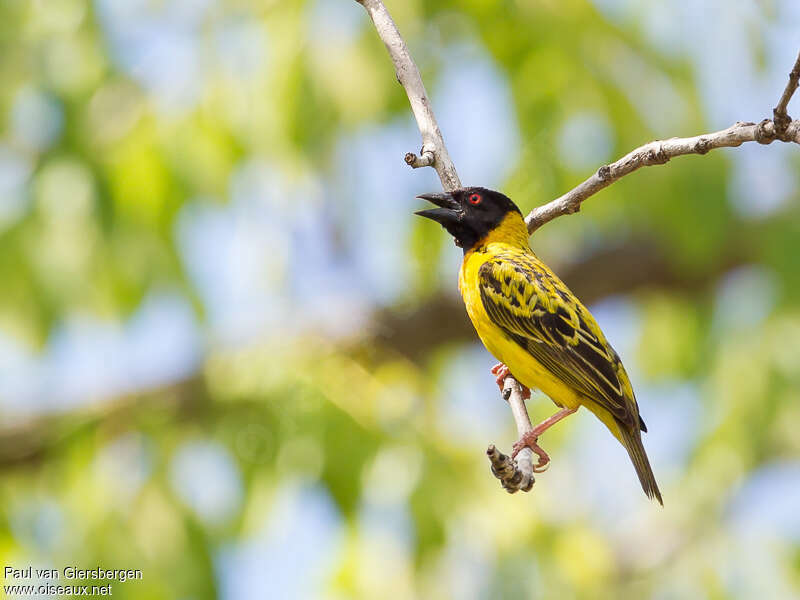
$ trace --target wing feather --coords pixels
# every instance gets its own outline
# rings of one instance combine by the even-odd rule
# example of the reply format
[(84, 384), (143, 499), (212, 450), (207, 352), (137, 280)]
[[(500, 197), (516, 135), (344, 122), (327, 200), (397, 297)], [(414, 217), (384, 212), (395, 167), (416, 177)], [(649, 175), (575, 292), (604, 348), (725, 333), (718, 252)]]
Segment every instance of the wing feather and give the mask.
[(628, 378), (618, 356), (605, 339), (593, 317), (577, 300), (558, 278), (547, 271), (531, 255), (499, 254), (483, 264), (479, 270), (479, 281), (482, 303), (491, 320), (554, 375), (578, 392), (590, 398), (606, 409), (619, 421), (631, 427), (640, 426), (638, 410)]

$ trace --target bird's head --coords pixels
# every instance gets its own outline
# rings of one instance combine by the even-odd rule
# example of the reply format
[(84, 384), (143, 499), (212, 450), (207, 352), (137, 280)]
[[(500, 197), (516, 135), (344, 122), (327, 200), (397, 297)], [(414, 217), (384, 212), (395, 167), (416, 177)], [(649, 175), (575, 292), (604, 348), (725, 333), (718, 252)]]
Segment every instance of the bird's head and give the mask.
[(513, 215), (514, 227), (518, 230), (520, 222), (524, 231), (524, 239), (527, 240), (527, 234), (521, 212), (514, 202), (502, 193), (480, 187), (468, 187), (445, 193), (432, 193), (419, 195), (418, 198), (428, 200), (440, 208), (417, 211), (415, 214), (431, 219), (439, 223), (454, 237), (456, 245), (462, 247), (465, 252), (471, 249), (481, 240), (507, 220), (508, 215)]

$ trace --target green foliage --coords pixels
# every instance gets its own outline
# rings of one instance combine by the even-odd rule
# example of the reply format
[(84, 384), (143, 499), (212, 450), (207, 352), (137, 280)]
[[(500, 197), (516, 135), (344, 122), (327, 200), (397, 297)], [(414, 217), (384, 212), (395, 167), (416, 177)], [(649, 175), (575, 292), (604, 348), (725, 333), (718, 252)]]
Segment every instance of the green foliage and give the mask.
[[(455, 273), (442, 277), (454, 251), (437, 229), (415, 221), (385, 246), (407, 250), (411, 278), (391, 300), (372, 293), (373, 282), (359, 270), (326, 270), (347, 291), (358, 290), (365, 306), (324, 293), (315, 281), (295, 293), (305, 254), (281, 256), (282, 243), (302, 230), (279, 231), (249, 252), (270, 255), (261, 278), (279, 281), (262, 299), (318, 307), (348, 302), (362, 312), (347, 335), (326, 335), (310, 315), (298, 325), (277, 318), (246, 347), (229, 344), (214, 322), (215, 306), (190, 269), (179, 237), (188, 209), (201, 205), (231, 216), (235, 178), (246, 161), (263, 161), (291, 181), (315, 177), (323, 192), (282, 196), (268, 215), (271, 226), (292, 211), (329, 243), (321, 252), (338, 268), (371, 258), (352, 254), (365, 224), (384, 225), (379, 197), (347, 197), (331, 183), (350, 135), (409, 121), (407, 102), (369, 22), (352, 0), (217, 3), (191, 32), (200, 57), (198, 98), (175, 110), (121, 56), (126, 52), (108, 24), (110, 2), (3, 0), (0, 11), (0, 161), (12, 154), (25, 171), (20, 214), (5, 215), (17, 196), (0, 197), (0, 350), (6, 337), (33, 359), (49, 356), (65, 323), (88, 314), (123, 328), (153, 291), (170, 290), (185, 298), (198, 322), (197, 365), (171, 382), (154, 384), (142, 373), (114, 398), (82, 398), (57, 406), (61, 394), (43, 368), (37, 379), (54, 409), (35, 414), (7, 403), (18, 364), (0, 365), (0, 554), (3, 564), (143, 569), (144, 580), (112, 584), (115, 598), (215, 598), (225, 594), (224, 556), (255, 547), (272, 561), (319, 546), (323, 574), (302, 572), (293, 580), (331, 598), (693, 598), (794, 597), (800, 589), (799, 536), (764, 528), (751, 538), (740, 522), (759, 517), (735, 502), (757, 474), (774, 465), (798, 465), (800, 413), (800, 216), (795, 189), (777, 211), (759, 217), (745, 214), (731, 201), (735, 150), (685, 158), (631, 175), (588, 201), (580, 214), (559, 219), (536, 233), (532, 246), (560, 272), (619, 248), (633, 248), (622, 258), (657, 257), (657, 263), (606, 263), (589, 276), (619, 283), (629, 308), (622, 318), (598, 317), (632, 371), (656, 452), (655, 469), (664, 493), (664, 511), (646, 503), (624, 455), (588, 415), (578, 415), (543, 441), (554, 462), (528, 495), (507, 496), (491, 477), (482, 451), (490, 441), (508, 449), (516, 433), (488, 375), (489, 359), (469, 362), (469, 379), (461, 388), (445, 378), (472, 335), (457, 328), (464, 311), (452, 301)], [(526, 210), (560, 195), (607, 162), (656, 137), (691, 135), (710, 130), (698, 74), (689, 52), (659, 51), (638, 13), (612, 22), (589, 1), (388, 1), (431, 90), (444, 79), (443, 49), (471, 45), (494, 66), (511, 95), (521, 143), (502, 188)], [(229, 490), (210, 518), (176, 482), (180, 453), (195, 444), (229, 468), (228, 488), (208, 473), (207, 487)], [(334, 534), (295, 539), (303, 520), (286, 517), (281, 506), (299, 488), (329, 510)], [(566, 127), (580, 115), (596, 120), (609, 137), (585, 167), (561, 150)], [(229, 69), (217, 51), (227, 27), (241, 24), (266, 46), (253, 70), (238, 56)], [(460, 422), (453, 407), (482, 391), (505, 420), (497, 427), (487, 413)], [(404, 347), (383, 330), (390, 320), (423, 339), (447, 330), (434, 346)], [(387, 193), (424, 178), (393, 156), (396, 180), (381, 182)], [(330, 29), (311, 27), (312, 15), (323, 4), (349, 15)], [(333, 218), (340, 200), (373, 219)], [(649, 101), (665, 93), (663, 112), (643, 108), (639, 93)], [(534, 396), (532, 415), (549, 415), (550, 402)], [(224, 255), (209, 235), (206, 264)], [(257, 589), (247, 597), (280, 597), (281, 589)], [(169, 2), (142, 3), (160, 19)], [(360, 184), (365, 156), (349, 156)], [(262, 216), (252, 209), (235, 226), (242, 229)], [(98, 377), (113, 369), (111, 358), (92, 367)], [(416, 150), (420, 140), (409, 127), (408, 149)], [(32, 107), (35, 119), (22, 125), (20, 113)], [(286, 551), (263, 550), (277, 538)], [(419, 317), (430, 306), (453, 309)], [(609, 293), (590, 299), (602, 308)]]

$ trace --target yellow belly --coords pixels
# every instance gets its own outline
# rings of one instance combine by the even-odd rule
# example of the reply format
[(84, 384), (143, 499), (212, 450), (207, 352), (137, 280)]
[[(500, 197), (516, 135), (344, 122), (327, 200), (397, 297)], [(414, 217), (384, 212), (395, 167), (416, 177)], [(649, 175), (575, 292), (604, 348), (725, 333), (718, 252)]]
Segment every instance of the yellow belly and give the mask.
[(548, 396), (557, 405), (574, 409), (583, 404), (587, 404), (586, 400), (556, 377), (518, 344), (505, 336), (495, 327), (488, 323), (488, 315), (474, 314), (482, 311), (482, 305), (480, 310), (468, 310), (469, 315), (481, 340), (489, 352), (508, 367), (510, 371), (518, 381), (526, 387), (538, 389)]

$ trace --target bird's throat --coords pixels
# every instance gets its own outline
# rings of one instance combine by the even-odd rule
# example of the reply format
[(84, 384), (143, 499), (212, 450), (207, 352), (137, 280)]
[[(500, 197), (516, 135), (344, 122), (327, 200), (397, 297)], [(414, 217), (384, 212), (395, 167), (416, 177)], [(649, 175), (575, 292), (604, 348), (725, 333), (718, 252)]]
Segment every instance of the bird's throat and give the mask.
[(503, 218), (501, 222), (468, 248), (464, 248), (466, 254), (492, 243), (501, 243), (528, 250), (530, 249), (529, 242), (529, 236), (526, 224), (521, 214), (515, 211), (511, 211)]

